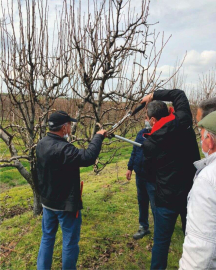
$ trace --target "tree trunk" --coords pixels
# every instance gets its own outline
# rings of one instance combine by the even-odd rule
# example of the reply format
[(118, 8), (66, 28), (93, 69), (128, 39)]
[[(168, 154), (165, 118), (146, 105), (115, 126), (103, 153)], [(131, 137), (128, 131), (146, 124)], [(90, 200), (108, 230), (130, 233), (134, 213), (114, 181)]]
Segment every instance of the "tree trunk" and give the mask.
[(42, 207), (41, 203), (40, 196), (34, 189), (33, 192), (34, 197), (33, 208), (33, 213), (35, 216), (40, 215), (42, 211)]
[(32, 183), (31, 187), (33, 192), (34, 199), (33, 206), (33, 214), (36, 216), (41, 214), (42, 210), (42, 206), (39, 193), (38, 184), (38, 177), (36, 167), (36, 162), (35, 158), (34, 158), (31, 163), (31, 171)]

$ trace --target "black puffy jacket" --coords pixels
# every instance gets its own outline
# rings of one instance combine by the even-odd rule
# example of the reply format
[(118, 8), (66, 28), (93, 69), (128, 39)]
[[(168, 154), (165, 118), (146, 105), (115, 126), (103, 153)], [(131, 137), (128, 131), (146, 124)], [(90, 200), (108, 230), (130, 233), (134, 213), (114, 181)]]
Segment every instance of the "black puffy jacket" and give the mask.
[(192, 186), (195, 173), (195, 168), (192, 162), (199, 160), (200, 156), (192, 121), (192, 116), (189, 105), (188, 99), (183, 91), (175, 89), (176, 90), (161, 90), (154, 92), (153, 100), (169, 101), (173, 103), (175, 113), (171, 112), (169, 116), (162, 118), (154, 125), (150, 134), (147, 139), (143, 143), (143, 149), (145, 158), (146, 158), (144, 166), (152, 166), (155, 168), (156, 176), (156, 189), (155, 202), (157, 207), (164, 207), (177, 209), (186, 206), (188, 193)]
[(39, 141), (36, 148), (37, 163), (38, 189), (41, 199), (42, 204), (48, 207), (59, 210), (64, 210), (74, 212), (82, 208), (82, 203), (80, 197), (80, 167), (86, 167), (92, 165), (95, 161), (99, 154), (104, 136), (99, 134), (96, 134), (90, 143), (87, 149), (78, 149), (63, 138), (53, 133), (48, 133), (46, 137)]

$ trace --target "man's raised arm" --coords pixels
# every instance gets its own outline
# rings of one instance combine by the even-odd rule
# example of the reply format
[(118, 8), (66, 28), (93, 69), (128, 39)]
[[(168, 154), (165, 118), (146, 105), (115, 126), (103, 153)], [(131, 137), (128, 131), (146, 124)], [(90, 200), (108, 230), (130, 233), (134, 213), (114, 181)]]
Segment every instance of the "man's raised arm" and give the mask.
[(145, 96), (141, 102), (141, 103), (145, 102), (149, 102), (153, 100), (158, 100), (163, 101), (172, 102), (174, 107), (175, 113), (179, 118), (181, 124), (192, 124), (192, 116), (189, 104), (189, 102), (184, 92), (184, 91), (178, 89), (175, 89), (171, 90), (160, 90), (156, 91), (152, 94)]

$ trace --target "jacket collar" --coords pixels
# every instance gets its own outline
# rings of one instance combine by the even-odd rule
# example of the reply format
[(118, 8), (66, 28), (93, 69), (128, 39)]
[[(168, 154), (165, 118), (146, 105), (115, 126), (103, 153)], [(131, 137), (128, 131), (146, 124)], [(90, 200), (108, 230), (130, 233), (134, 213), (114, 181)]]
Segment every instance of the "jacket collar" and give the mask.
[(169, 115), (166, 117), (162, 117), (159, 121), (158, 120), (155, 124), (152, 129), (150, 133), (145, 133), (144, 132), (143, 137), (146, 135), (149, 136), (153, 134), (155, 132), (159, 130), (166, 124), (169, 122), (173, 121), (176, 118), (174, 114), (174, 110), (173, 107), (170, 107), (169, 110)]
[(49, 132), (48, 131), (47, 136), (60, 140), (68, 142), (67, 141), (67, 140), (60, 136), (56, 134)]
[(204, 168), (210, 164), (215, 160), (216, 160), (216, 152), (213, 153), (206, 158), (204, 158), (193, 163), (197, 170), (197, 173), (201, 171)]

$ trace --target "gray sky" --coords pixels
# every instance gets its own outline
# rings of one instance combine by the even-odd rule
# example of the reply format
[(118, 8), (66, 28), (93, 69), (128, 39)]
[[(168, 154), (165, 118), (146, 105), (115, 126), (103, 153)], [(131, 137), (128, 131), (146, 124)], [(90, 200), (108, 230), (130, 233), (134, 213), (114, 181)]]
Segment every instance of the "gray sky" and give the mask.
[[(150, 6), (149, 22), (155, 22), (159, 21), (159, 23), (153, 27), (160, 32), (165, 32), (165, 38), (172, 34), (172, 37), (164, 49), (160, 64), (160, 69), (163, 70), (163, 75), (169, 72), (170, 66), (174, 65), (177, 58), (181, 60), (187, 50), (187, 56), (184, 63), (184, 73), (187, 77), (187, 83), (194, 83), (198, 82), (198, 75), (208, 72), (208, 70), (216, 66), (216, 1), (214, 0), (152, 0)], [(138, 3), (139, 1), (134, 1)]]
[[(173, 35), (164, 49), (158, 68), (158, 72), (162, 71), (162, 77), (168, 77), (177, 60), (181, 61), (187, 50), (187, 55), (183, 67), (186, 80), (188, 84), (196, 85), (198, 81), (198, 75), (202, 75), (202, 73), (206, 73), (211, 69), (216, 67), (216, 0), (152, 0), (150, 6), (150, 14), (148, 18), (148, 23), (160, 22), (150, 28), (162, 33), (164, 31), (166, 39), (171, 35)], [(60, 10), (63, 2), (62, 0), (48, 0), (49, 10), (50, 33), (52, 33), (53, 23), (56, 17), (56, 7)], [(132, 0), (132, 6), (136, 7), (137, 12), (141, 4), (141, 0)], [(15, 26), (18, 30), (18, 9), (14, 8)], [(87, 9), (87, 0), (82, 0), (81, 3), (82, 7), (82, 11)], [(93, 6), (93, 0), (90, 0), (90, 6)], [(22, 13), (25, 20), (26, 13)], [(97, 0), (97, 4), (101, 1)]]

